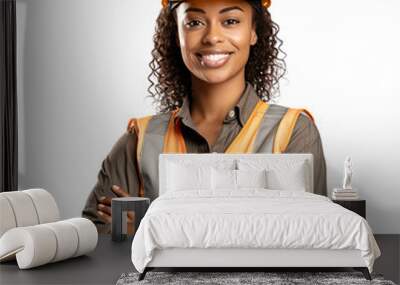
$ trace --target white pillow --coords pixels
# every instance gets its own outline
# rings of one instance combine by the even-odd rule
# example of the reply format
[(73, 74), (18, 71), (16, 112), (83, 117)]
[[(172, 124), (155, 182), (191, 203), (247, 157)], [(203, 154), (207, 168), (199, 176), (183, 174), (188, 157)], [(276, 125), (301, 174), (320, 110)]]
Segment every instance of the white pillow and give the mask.
[(211, 161), (207, 161), (207, 165), (208, 165), (216, 169), (232, 170), (237, 169), (237, 163), (236, 159), (219, 159), (221, 160)]
[(177, 163), (172, 162), (168, 164), (167, 191), (181, 191), (197, 189), (198, 190), (202, 190), (211, 189), (211, 166), (204, 166), (188, 165)]
[(274, 169), (268, 169), (267, 174), (268, 188), (270, 189), (277, 190), (306, 191), (307, 184), (306, 177), (306, 164), (303, 162), (299, 163), (293, 164), (289, 167)]
[(220, 169), (213, 167), (212, 168), (212, 186), (213, 190), (225, 189), (232, 190), (236, 190), (236, 170), (232, 169)]
[(267, 177), (265, 169), (259, 170), (243, 170), (221, 169), (217, 169), (213, 167), (212, 172), (213, 190), (223, 190), (221, 189), (229, 190), (238, 190), (242, 188), (267, 188)]
[(259, 170), (235, 170), (237, 178), (237, 187), (238, 189), (243, 188), (268, 188), (267, 179), (267, 173), (266, 169), (263, 169)]

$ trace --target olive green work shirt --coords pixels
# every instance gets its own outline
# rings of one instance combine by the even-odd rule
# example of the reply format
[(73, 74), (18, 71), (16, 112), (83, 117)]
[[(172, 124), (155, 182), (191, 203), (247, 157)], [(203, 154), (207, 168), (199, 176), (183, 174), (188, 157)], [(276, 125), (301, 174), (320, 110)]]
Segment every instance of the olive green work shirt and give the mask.
[[(113, 197), (117, 197), (111, 190), (112, 185), (119, 185), (132, 196), (138, 196), (139, 184), (139, 180), (136, 168), (136, 151), (137, 137), (134, 132), (125, 131), (114, 145), (109, 153), (103, 161), (97, 177), (97, 181), (87, 199), (86, 204), (82, 212), (82, 216), (91, 220), (95, 223), (99, 233), (110, 233), (111, 229), (110, 225), (104, 224), (97, 216), (97, 202), (102, 196)], [(237, 104), (228, 113), (224, 119), (222, 128), (216, 142), (210, 146), (207, 141), (197, 130), (191, 118), (190, 111), (190, 97), (185, 97), (182, 105), (177, 114), (182, 120), (182, 132), (188, 153), (209, 153), (213, 152), (224, 153), (227, 148), (237, 135), (246, 122), (255, 106), (260, 99), (250, 83), (246, 81), (246, 87)], [(327, 196), (326, 181), (326, 165), (320, 135), (316, 126), (306, 115), (300, 115), (296, 124), (288, 146), (285, 153), (312, 153), (314, 158), (314, 193)], [(269, 109), (272, 109), (272, 103)]]

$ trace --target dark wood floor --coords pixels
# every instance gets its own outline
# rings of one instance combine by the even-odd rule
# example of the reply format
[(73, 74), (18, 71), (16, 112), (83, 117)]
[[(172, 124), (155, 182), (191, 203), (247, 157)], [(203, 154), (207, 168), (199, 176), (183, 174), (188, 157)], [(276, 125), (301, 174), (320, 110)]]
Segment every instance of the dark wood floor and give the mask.
[(391, 280), (397, 284), (400, 284), (400, 234), (393, 235), (377, 234), (376, 233), (375, 238), (381, 251), (381, 255), (376, 261), (374, 265), (374, 272), (380, 273), (384, 275), (385, 279)]

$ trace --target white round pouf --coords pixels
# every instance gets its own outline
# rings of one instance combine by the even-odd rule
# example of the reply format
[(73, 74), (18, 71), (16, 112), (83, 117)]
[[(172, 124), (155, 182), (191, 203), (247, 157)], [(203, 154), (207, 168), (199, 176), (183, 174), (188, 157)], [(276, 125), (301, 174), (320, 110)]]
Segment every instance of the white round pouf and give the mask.
[(94, 250), (97, 245), (98, 239), (98, 235), (97, 230), (93, 222), (85, 218), (74, 218), (62, 221), (59, 221), (60, 215), (58, 207), (55, 200), (51, 194), (42, 188), (14, 191), (0, 193), (0, 262), (11, 260), (16, 258), (20, 269), (25, 269), (82, 255)]
[(7, 260), (16, 256), (17, 262), (20, 269), (26, 269), (42, 265), (48, 263), (55, 262), (85, 254), (95, 249), (98, 239), (98, 235), (96, 227), (90, 220), (83, 218), (74, 218), (68, 220), (25, 227), (19, 227), (8, 230), (0, 239), (0, 261)]
[(38, 225), (34, 226), (13, 228), (5, 233), (0, 240), (0, 259), (16, 254), (16, 259), (20, 269), (26, 269), (42, 265), (50, 262), (56, 254), (57, 244), (56, 237), (52, 230), (48, 228)]
[(0, 237), (6, 232), (10, 229), (14, 228), (17, 226), (13, 210), (10, 203), (7, 198), (4, 197), (0, 195), (0, 215), (1, 219), (0, 226)]
[(98, 233), (96, 228), (94, 224), (89, 220), (85, 218), (73, 218), (64, 221), (71, 224), (72, 224), (78, 232), (79, 241), (78, 248), (74, 256), (75, 257), (86, 253), (94, 250), (97, 245), (98, 239)]
[(4, 192), (0, 194), (9, 201), (15, 217), (17, 227), (21, 227), (35, 225), (39, 223), (37, 213), (33, 202), (29, 195), (21, 191), (14, 191), (10, 192)]
[(60, 220), (60, 216), (58, 207), (55, 200), (51, 194), (47, 191), (38, 187), (37, 189), (32, 189), (24, 190), (21, 192), (28, 194), (34, 203), (38, 217), (39, 221), (38, 223), (41, 224), (53, 222)]
[(72, 257), (78, 249), (78, 245), (79, 239), (78, 234), (71, 224), (63, 221), (58, 222), (43, 224), (44, 227), (47, 227), (53, 231), (56, 237), (57, 245), (57, 250), (56, 254), (52, 260), (52, 262), (56, 262), (62, 260)]

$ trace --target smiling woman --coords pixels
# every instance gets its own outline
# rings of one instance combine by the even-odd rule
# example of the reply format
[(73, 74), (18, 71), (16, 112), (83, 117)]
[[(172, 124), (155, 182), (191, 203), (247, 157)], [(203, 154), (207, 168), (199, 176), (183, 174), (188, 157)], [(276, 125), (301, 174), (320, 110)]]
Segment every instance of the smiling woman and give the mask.
[[(279, 79), (284, 75), (286, 66), (284, 60), (285, 53), (281, 50), (282, 42), (278, 37), (279, 26), (272, 21), (269, 11), (263, 7), (261, 0), (251, 1), (209, 1), (174, 1), (170, 8), (163, 8), (157, 20), (156, 33), (154, 37), (155, 48), (152, 52), (153, 59), (150, 65), (152, 72), (148, 78), (153, 84), (148, 88), (161, 112), (171, 111), (182, 104), (183, 98), (192, 92), (199, 91), (194, 85), (199, 83), (192, 82), (192, 79), (206, 80), (212, 83), (224, 81), (225, 77), (234, 75), (242, 80), (243, 88), (245, 79), (252, 84), (259, 97), (268, 101), (273, 97), (275, 91), (279, 91)], [(219, 58), (220, 62), (210, 61), (204, 55), (225, 53), (225, 57)], [(236, 100), (242, 89), (236, 88)], [(155, 76), (158, 82), (154, 84), (150, 77)], [(151, 91), (154, 86), (155, 92)]]
[[(279, 80), (285, 73), (286, 67), (284, 59), (285, 55), (281, 48), (282, 42), (278, 37), (279, 26), (273, 22), (268, 8), (271, 1), (249, 0), (204, 0), (168, 1), (162, 0), (163, 7), (157, 19), (150, 67), (152, 71), (148, 78), (151, 84), (148, 90), (158, 109), (158, 114), (129, 119), (127, 130), (114, 145), (110, 153), (104, 160), (95, 186), (87, 200), (82, 216), (93, 219), (100, 232), (109, 232), (111, 219), (110, 198), (118, 196), (146, 196), (152, 201), (158, 197), (158, 160), (161, 153), (299, 153), (312, 153), (314, 160), (314, 193), (326, 196), (326, 176), (325, 161), (319, 132), (310, 113), (303, 109), (293, 109), (269, 103), (279, 90)], [(129, 221), (133, 223), (134, 216), (130, 215)]]

